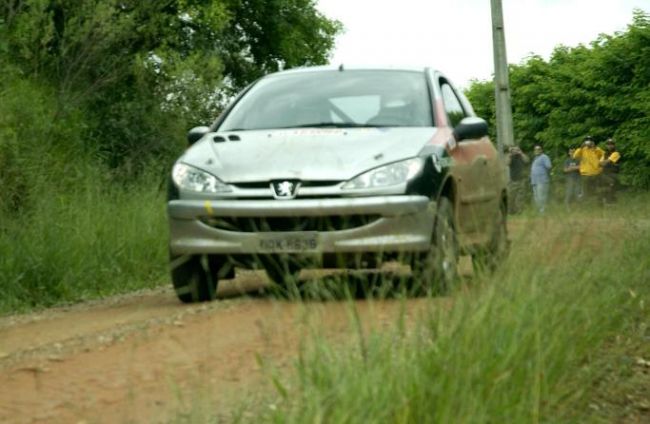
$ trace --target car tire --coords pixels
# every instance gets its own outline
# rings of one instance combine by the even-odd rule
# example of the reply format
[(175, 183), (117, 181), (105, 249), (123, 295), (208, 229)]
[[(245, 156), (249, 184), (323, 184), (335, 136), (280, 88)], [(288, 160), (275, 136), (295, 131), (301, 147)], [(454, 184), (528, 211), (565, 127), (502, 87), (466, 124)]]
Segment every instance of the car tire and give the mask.
[(259, 258), (262, 265), (265, 270), (267, 275), (271, 281), (279, 286), (286, 288), (297, 283), (301, 268), (295, 261), (295, 259), (290, 257), (282, 257), (278, 255), (272, 255), (268, 256), (263, 256)]
[(509, 249), (509, 239), (508, 241), (506, 210), (505, 206), (501, 206), (498, 211), (495, 224), (493, 227), (492, 233), (487, 245), (476, 252), (472, 255), (472, 262), (475, 273), (493, 273), (508, 255)]
[(213, 255), (181, 255), (179, 256), (171, 256), (170, 261), (172, 282), (178, 299), (184, 303), (204, 302), (214, 300), (216, 296), (218, 281), (217, 273), (224, 261), (220, 257)]
[(458, 266), (459, 256), (459, 246), (454, 222), (452, 202), (447, 198), (442, 196), (438, 203), (431, 243), (430, 250), (418, 258), (418, 262), (413, 264), (414, 274), (414, 286), (425, 292), (442, 294), (447, 292), (455, 285), (459, 278)]

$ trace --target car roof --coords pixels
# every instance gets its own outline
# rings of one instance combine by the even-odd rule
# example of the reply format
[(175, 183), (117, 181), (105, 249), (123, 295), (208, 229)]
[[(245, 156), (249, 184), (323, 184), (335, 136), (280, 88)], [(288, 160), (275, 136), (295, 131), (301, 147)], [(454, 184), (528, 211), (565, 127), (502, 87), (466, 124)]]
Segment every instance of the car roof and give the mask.
[(355, 65), (341, 64), (339, 65), (307, 66), (293, 68), (268, 74), (267, 76), (279, 75), (280, 74), (304, 73), (328, 71), (341, 71), (352, 70), (356, 71), (361, 70), (399, 71), (424, 72), (430, 70), (440, 74), (440, 72), (430, 67), (421, 66), (421, 67), (414, 66), (394, 65)]

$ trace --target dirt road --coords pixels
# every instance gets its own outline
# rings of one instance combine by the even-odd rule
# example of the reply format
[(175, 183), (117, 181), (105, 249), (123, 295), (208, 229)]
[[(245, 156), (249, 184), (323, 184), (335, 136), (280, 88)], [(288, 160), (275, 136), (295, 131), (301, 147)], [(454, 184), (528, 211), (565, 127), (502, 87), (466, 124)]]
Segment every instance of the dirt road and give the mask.
[[(328, 337), (354, 336), (349, 326), (350, 304), (344, 301), (298, 302), (258, 293), (268, 284), (263, 272), (242, 272), (235, 281), (222, 284), (219, 289), (220, 301), (190, 306), (179, 303), (170, 288), (161, 289), (18, 317), (0, 318), (0, 423), (37, 423), (167, 422), (208, 405), (213, 409), (204, 413), (215, 415), (227, 412), (230, 400), (245, 398), (264, 391), (267, 379), (257, 358), (270, 359), (276, 366), (287, 367), (291, 365), (306, 331), (315, 323), (322, 327)], [(374, 327), (394, 323), (404, 305), (398, 300), (381, 301), (357, 300), (356, 305), (363, 322)], [(411, 299), (407, 308), (414, 313), (427, 299)]]

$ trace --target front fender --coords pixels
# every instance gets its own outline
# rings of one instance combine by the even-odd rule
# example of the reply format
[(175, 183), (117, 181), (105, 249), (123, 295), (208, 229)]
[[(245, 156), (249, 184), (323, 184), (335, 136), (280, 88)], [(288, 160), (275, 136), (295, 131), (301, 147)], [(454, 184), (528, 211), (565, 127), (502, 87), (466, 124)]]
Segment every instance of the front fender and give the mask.
[(412, 194), (425, 195), (432, 199), (437, 199), (442, 195), (448, 195), (453, 202), (454, 185), (451, 175), (451, 169), (453, 165), (453, 160), (444, 147), (436, 145), (427, 145), (419, 155), (425, 158), (425, 165), (422, 173), (407, 185), (407, 194)]

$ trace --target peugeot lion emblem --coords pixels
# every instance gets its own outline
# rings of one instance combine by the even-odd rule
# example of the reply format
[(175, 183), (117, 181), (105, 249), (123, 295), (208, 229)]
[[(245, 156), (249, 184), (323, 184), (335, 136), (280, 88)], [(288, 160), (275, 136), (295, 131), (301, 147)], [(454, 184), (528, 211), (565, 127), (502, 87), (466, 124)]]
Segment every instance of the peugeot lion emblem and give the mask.
[(293, 199), (296, 195), (296, 191), (298, 184), (294, 182), (290, 181), (278, 181), (271, 184), (275, 198), (282, 199)]

